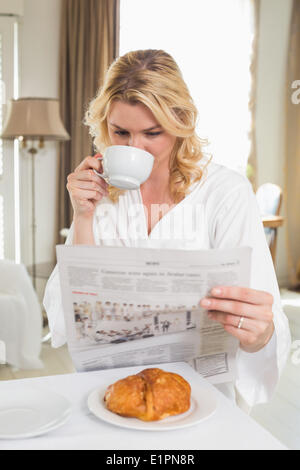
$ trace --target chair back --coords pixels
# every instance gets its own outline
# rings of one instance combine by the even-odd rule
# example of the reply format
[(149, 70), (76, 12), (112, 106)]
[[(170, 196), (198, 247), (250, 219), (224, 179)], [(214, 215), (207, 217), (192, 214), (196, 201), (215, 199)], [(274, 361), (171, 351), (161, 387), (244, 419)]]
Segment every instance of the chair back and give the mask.
[(5, 294), (21, 294), (29, 308), (37, 314), (41, 315), (41, 309), (37, 295), (34, 289), (29, 276), (28, 272), (23, 264), (18, 264), (10, 260), (0, 260), (0, 293)]
[(0, 260), (0, 338), (6, 345), (6, 357), (7, 363), (20, 369), (39, 369), (43, 367), (43, 363), (39, 357), (41, 349), (42, 327), (42, 312), (38, 297), (34, 289), (28, 273), (24, 265), (15, 263), (9, 260)]
[(256, 196), (261, 215), (263, 216), (274, 215), (279, 215), (281, 207), (282, 199), (282, 189), (278, 185), (271, 183), (263, 184), (257, 189)]

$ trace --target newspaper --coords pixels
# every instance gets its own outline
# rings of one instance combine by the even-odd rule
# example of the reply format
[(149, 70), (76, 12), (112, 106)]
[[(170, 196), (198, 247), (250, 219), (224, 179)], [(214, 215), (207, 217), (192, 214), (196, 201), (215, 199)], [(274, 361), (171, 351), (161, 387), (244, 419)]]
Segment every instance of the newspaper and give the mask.
[(80, 245), (74, 246), (58, 245), (57, 254), (69, 352), (78, 371), (82, 371), (182, 361), (189, 362), (198, 372), (213, 384), (228, 382), (234, 379), (235, 369), (235, 358), (238, 345), (237, 339), (226, 332), (220, 324), (208, 318), (206, 311), (199, 306), (199, 302), (215, 285), (232, 285), (249, 286), (251, 248), (245, 247), (228, 250), (205, 250), (201, 251), (164, 249), (87, 246)]

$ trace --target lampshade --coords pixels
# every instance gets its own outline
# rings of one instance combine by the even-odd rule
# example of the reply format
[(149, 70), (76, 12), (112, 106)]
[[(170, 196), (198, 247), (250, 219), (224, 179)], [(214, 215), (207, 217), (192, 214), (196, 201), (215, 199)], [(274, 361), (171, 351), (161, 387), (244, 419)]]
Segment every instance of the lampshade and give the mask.
[(12, 140), (22, 136), (27, 139), (32, 140), (43, 138), (45, 140), (69, 140), (70, 136), (65, 129), (60, 117), (59, 108), (59, 100), (50, 98), (34, 98), (25, 98), (13, 99), (9, 101), (6, 119), (1, 136), (2, 139), (8, 139)]

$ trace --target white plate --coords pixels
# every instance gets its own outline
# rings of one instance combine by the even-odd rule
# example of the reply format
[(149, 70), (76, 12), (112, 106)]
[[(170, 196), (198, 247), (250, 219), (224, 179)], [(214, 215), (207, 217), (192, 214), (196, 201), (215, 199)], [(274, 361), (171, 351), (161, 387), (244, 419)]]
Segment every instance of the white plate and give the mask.
[(138, 430), (153, 431), (167, 431), (184, 428), (196, 425), (211, 416), (217, 410), (217, 399), (212, 390), (193, 384), (191, 398), (191, 406), (189, 410), (182, 414), (166, 418), (160, 421), (145, 422), (134, 418), (129, 418), (123, 417), (111, 412), (107, 409), (103, 400), (106, 389), (98, 389), (92, 392), (88, 398), (88, 408), (95, 416), (106, 422), (120, 427)]
[(65, 398), (51, 391), (30, 387), (21, 387), (17, 389), (15, 387), (0, 389), (0, 439), (22, 439), (41, 435), (56, 429), (64, 424), (70, 416), (71, 412), (71, 406), (69, 401)]

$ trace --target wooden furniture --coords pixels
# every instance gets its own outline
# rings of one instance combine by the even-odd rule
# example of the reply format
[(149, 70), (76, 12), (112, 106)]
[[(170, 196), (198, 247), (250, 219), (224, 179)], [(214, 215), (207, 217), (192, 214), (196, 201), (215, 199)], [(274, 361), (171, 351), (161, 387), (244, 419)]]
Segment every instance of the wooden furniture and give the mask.
[(284, 221), (284, 217), (274, 215), (276, 216), (265, 216), (262, 218), (263, 224), (264, 227), (275, 228), (277, 228), (283, 225)]
[(276, 255), (277, 235), (277, 228), (283, 225), (284, 221), (284, 217), (276, 215), (272, 216), (265, 216), (262, 218), (263, 224), (264, 227), (274, 229), (275, 233), (275, 234), (269, 245), (270, 250), (274, 266), (275, 264)]
[(278, 185), (271, 183), (265, 183), (259, 187), (256, 193), (257, 201), (261, 212), (262, 220), (271, 254), (274, 266), (276, 259), (277, 233), (278, 227), (282, 226), (284, 222), (284, 218), (279, 215), (281, 210), (282, 202), (282, 189)]

